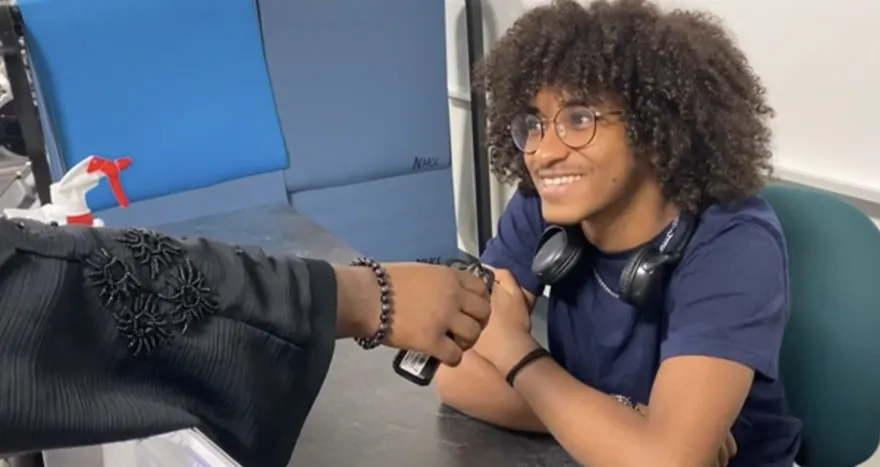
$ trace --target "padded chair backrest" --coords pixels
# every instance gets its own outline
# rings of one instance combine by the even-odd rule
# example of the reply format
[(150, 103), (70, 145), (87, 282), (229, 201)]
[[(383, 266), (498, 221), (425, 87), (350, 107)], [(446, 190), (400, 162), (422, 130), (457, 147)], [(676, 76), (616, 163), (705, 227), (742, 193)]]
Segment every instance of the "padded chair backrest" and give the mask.
[(790, 261), (791, 319), (783, 345), (781, 367), (789, 401), (795, 414), (804, 422), (804, 442), (798, 462), (803, 466), (834, 467), (854, 467), (874, 454), (880, 439), (880, 231), (865, 214), (839, 197), (814, 189), (774, 185), (765, 189), (763, 195), (776, 211), (784, 230)]
[(291, 153), (291, 167), (286, 174), (288, 192), (297, 192), (353, 184), (414, 173), (450, 168), (451, 160), (446, 61), (446, 38), (444, 2), (429, 0), (326, 0), (315, 1), (259, 0), (266, 53), (283, 131)]
[[(18, 0), (35, 70), (55, 134), (60, 155), (67, 168), (91, 154), (112, 158), (130, 156), (134, 162), (122, 180), (131, 201), (136, 201), (206, 186), (254, 174), (285, 169), (289, 162), (282, 138), (264, 56), (257, 11), (253, 0)], [(96, 211), (116, 204), (105, 183), (89, 196), (90, 207)]]

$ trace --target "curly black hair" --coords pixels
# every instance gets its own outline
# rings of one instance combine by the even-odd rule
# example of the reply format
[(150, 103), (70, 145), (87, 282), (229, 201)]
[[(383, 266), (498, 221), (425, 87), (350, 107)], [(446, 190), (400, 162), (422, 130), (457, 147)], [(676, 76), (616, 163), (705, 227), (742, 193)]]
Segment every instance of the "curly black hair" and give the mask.
[(622, 108), (628, 136), (636, 157), (648, 157), (658, 175), (664, 197), (685, 209), (699, 209), (710, 204), (735, 202), (758, 191), (772, 171), (769, 121), (774, 112), (765, 100), (766, 89), (718, 18), (704, 12), (678, 10), (667, 12), (645, 0), (596, 1), (585, 7), (572, 0), (558, 0), (535, 9), (519, 18), (476, 69), (474, 85), (487, 94), (487, 137), (492, 169), (502, 182), (518, 182), (521, 190), (535, 189), (525, 166), (523, 155), (514, 145), (507, 126), (516, 115), (526, 112), (541, 87), (552, 86), (595, 104), (612, 102)]

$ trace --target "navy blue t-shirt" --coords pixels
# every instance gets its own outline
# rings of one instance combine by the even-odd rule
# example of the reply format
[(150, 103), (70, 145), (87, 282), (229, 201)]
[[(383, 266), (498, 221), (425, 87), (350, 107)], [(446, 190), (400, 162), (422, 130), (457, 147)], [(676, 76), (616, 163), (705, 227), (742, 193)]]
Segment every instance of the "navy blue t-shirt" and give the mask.
[[(651, 387), (662, 360), (683, 355), (711, 356), (741, 363), (755, 370), (756, 377), (744, 407), (732, 430), (740, 451), (729, 465), (748, 467), (792, 466), (799, 443), (801, 423), (789, 411), (779, 371), (779, 352), (789, 315), (788, 260), (780, 223), (768, 203), (755, 196), (733, 207), (712, 206), (703, 213), (682, 260), (670, 279), (663, 306), (651, 318), (612, 296), (598, 285), (592, 273), (593, 266), (611, 290), (617, 293), (619, 278), (631, 252), (610, 255), (600, 254), (579, 264), (578, 269), (561, 284), (551, 288), (548, 315), (549, 348), (554, 359), (580, 381), (604, 393), (625, 395), (640, 403), (648, 404)], [(529, 268), (545, 223), (541, 213), (540, 199), (535, 195), (517, 193), (510, 201), (499, 222), (497, 234), (488, 244), (482, 260), (489, 265), (510, 270), (522, 287), (538, 296), (544, 289)], [(662, 233), (654, 242), (662, 241)]]

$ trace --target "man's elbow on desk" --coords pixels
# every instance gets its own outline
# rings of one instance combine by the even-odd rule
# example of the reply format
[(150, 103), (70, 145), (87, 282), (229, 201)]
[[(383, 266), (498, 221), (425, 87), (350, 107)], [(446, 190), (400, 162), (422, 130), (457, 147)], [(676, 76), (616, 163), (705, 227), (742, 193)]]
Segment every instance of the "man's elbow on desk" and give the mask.
[(579, 463), (593, 467), (705, 467), (715, 465), (714, 452), (705, 456), (692, 446), (682, 443), (644, 415), (621, 404), (613, 398), (579, 382), (550, 359), (544, 359), (524, 368), (517, 377), (515, 387), (565, 450)]

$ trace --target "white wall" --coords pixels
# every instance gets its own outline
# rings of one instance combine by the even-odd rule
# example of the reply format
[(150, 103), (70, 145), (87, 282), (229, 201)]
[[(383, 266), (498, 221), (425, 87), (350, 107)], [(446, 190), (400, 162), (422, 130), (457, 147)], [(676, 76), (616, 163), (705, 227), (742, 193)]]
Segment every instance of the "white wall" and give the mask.
[[(456, 209), (459, 229), (459, 245), (462, 250), (472, 254), (478, 253), (473, 183), (473, 155), (470, 125), (469, 90), (470, 86), (469, 79), (466, 25), (464, 15), (464, 0), (446, 0), (448, 84), (450, 93), (449, 105), (452, 145), (452, 160), (455, 176)], [(488, 47), (509, 27), (520, 14), (531, 6), (541, 4), (543, 0), (483, 0), (484, 42)], [(492, 182), (492, 196), (493, 224), (509, 198), (513, 193), (513, 188), (499, 184), (493, 177)]]

